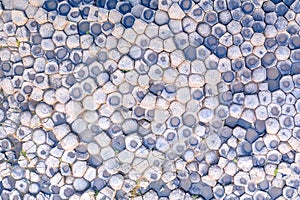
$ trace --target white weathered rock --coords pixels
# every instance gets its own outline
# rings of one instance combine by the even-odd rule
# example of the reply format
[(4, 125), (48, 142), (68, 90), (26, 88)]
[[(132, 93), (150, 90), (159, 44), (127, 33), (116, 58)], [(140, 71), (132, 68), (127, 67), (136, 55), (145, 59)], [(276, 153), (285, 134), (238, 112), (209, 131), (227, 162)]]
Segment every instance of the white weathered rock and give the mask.
[(213, 133), (209, 135), (206, 139), (206, 143), (209, 149), (214, 150), (218, 150), (220, 147), (222, 142), (218, 134)]
[(259, 168), (255, 167), (251, 169), (249, 175), (250, 173), (250, 178), (252, 182), (256, 184), (259, 183), (265, 179), (265, 173), (263, 168)]
[(169, 15), (170, 18), (173, 19), (179, 19), (179, 20), (183, 18), (185, 15), (185, 14), (178, 4), (179, 3), (173, 3), (170, 7), (168, 11)]
[(134, 61), (130, 58), (128, 56), (124, 56), (119, 60), (118, 67), (120, 70), (132, 70), (134, 67)]
[(63, 138), (69, 133), (70, 133), (70, 127), (66, 124), (61, 124), (63, 125), (56, 126), (54, 127), (53, 132), (56, 137), (57, 140), (61, 140)]
[(74, 178), (75, 177), (83, 177), (88, 167), (86, 162), (84, 161), (76, 161), (72, 166), (72, 170)]
[(120, 190), (122, 187), (124, 180), (123, 176), (118, 174), (116, 175), (114, 175), (110, 178), (109, 183), (111, 187), (115, 190)]
[(67, 151), (69, 151), (73, 150), (77, 147), (79, 143), (78, 136), (72, 133), (71, 133), (66, 136), (66, 137), (62, 139), (61, 144), (63, 149)]
[(148, 93), (143, 99), (140, 105), (142, 108), (147, 109), (155, 109), (156, 102), (156, 98), (157, 98), (154, 94), (150, 93)]
[(115, 151), (109, 146), (104, 148), (103, 148), (100, 153), (100, 154), (103, 159), (103, 160), (107, 160), (114, 157), (115, 155)]
[(0, 81), (0, 88), (2, 88), (5, 93), (9, 95), (9, 94), (13, 94), (14, 92), (14, 88), (12, 84), (10, 79), (4, 79)]
[(91, 181), (95, 179), (97, 174), (96, 169), (92, 167), (88, 167), (84, 175), (84, 178), (89, 181)]
[(118, 159), (123, 163), (131, 163), (134, 158), (134, 153), (131, 152), (127, 150), (125, 150), (121, 152), (118, 154)]

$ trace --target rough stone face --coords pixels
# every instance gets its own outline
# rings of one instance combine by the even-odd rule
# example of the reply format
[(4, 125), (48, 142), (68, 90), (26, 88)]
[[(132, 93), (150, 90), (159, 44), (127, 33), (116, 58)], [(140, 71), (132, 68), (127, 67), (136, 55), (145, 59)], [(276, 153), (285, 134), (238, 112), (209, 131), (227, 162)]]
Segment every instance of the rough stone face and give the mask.
[(52, 199), (174, 199), (275, 199), (281, 197), (285, 199), (294, 199), (299, 196), (300, 128), (300, 39), (299, 34), (300, 26), (299, 1), (229, 1), (169, 0), (134, 1), (50, 0), (1, 0), (0, 5), (0, 172), (1, 176), (0, 199), (43, 199), (48, 196)]
[(16, 25), (20, 26), (24, 25), (27, 21), (28, 20), (25, 15), (24, 12), (16, 10), (13, 10), (11, 14), (12, 16), (12, 20)]

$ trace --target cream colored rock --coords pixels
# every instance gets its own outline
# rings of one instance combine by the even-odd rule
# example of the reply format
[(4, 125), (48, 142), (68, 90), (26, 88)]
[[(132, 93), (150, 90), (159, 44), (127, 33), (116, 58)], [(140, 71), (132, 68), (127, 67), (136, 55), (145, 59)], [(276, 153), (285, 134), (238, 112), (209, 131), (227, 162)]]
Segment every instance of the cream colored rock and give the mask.
[(39, 8), (39, 9), (36, 13), (34, 18), (39, 24), (43, 24), (47, 22), (48, 21), (47, 17), (47, 13), (43, 8)]
[(155, 109), (156, 100), (156, 96), (150, 93), (148, 93), (144, 98), (141, 103), (140, 106), (145, 109)]
[(45, 0), (29, 0), (29, 3), (34, 6), (37, 7), (41, 7), (43, 4)]
[(12, 19), (13, 23), (19, 26), (20, 26), (24, 25), (27, 21), (28, 20), (24, 13), (24, 12), (17, 10), (13, 10), (11, 14), (12, 15)]
[(185, 14), (178, 4), (179, 3), (173, 3), (170, 7), (168, 11), (169, 15), (170, 18), (173, 19), (183, 19), (181, 18), (185, 17)]
[(8, 94), (12, 94), (14, 93), (14, 89), (12, 84), (10, 80), (8, 79), (4, 79), (0, 81), (0, 88), (2, 88), (5, 93)]
[(205, 83), (213, 84), (217, 84), (218, 83), (221, 81), (221, 75), (219, 71), (217, 70), (208, 70), (207, 72), (206, 70), (205, 77)]
[(53, 134), (55, 135), (57, 140), (60, 140), (70, 133), (70, 127), (68, 125), (64, 124), (57, 126), (55, 126), (53, 130)]
[(134, 67), (134, 63), (132, 59), (127, 56), (124, 56), (119, 60), (118, 67), (120, 70), (132, 70)]

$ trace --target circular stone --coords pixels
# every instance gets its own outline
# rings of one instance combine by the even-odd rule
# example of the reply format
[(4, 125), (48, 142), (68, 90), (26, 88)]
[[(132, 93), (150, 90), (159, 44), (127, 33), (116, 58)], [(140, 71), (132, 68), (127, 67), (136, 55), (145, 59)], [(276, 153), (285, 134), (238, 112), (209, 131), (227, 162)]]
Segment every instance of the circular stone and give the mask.
[(220, 136), (214, 133), (211, 134), (206, 138), (206, 143), (209, 149), (214, 150), (218, 150), (220, 148), (222, 140), (221, 142)]
[(198, 114), (199, 118), (200, 121), (206, 123), (210, 122), (213, 118), (214, 116), (214, 115), (213, 111), (207, 108), (204, 108), (200, 110)]
[(125, 135), (126, 134), (130, 134), (136, 132), (138, 128), (138, 125), (136, 121), (132, 119), (126, 119), (122, 125), (122, 129)]
[(114, 175), (110, 178), (109, 183), (112, 188), (116, 190), (120, 190), (122, 187), (124, 179), (123, 176), (116, 174), (118, 175)]
[(183, 116), (183, 124), (187, 126), (192, 127), (194, 126), (196, 122), (196, 118), (191, 114), (186, 114), (188, 115)]

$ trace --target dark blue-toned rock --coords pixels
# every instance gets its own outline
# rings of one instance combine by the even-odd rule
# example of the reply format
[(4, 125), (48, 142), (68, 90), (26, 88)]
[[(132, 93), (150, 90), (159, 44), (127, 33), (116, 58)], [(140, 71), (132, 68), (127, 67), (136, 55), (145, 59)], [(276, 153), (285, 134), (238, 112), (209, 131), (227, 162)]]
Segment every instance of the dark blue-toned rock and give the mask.
[(254, 10), (254, 11), (252, 15), (254, 20), (257, 21), (264, 21), (265, 15), (264, 11), (261, 9), (258, 9)]
[(202, 100), (204, 98), (204, 94), (205, 95), (203, 90), (198, 89), (194, 91), (192, 95), (193, 99), (198, 100)]
[(247, 189), (251, 192), (255, 192), (257, 190), (257, 186), (253, 183), (250, 182), (247, 186)]
[(233, 40), (233, 44), (237, 46), (240, 46), (244, 41), (244, 39), (241, 34), (237, 34), (239, 35), (234, 35)]
[(244, 13), (245, 14), (251, 14), (252, 13), (254, 9), (254, 4), (253, 6), (252, 2), (244, 2), (242, 5), (242, 10)]
[(275, 187), (271, 187), (268, 192), (268, 194), (272, 197), (270, 198), (275, 199), (281, 196), (282, 196), (282, 192), (283, 192), (282, 188)]
[(82, 0), (83, 2), (83, 4), (93, 4), (94, 2), (94, 0)]
[(222, 198), (224, 196), (225, 192), (224, 188), (222, 187), (217, 187), (214, 191), (214, 197), (218, 198)]
[(240, 59), (235, 59), (237, 60), (232, 61), (232, 67), (233, 71), (237, 72), (238, 71), (242, 70), (245, 66), (245, 64), (244, 60)]
[(190, 194), (195, 195), (200, 195), (204, 198), (207, 199), (211, 199), (213, 196), (212, 188), (210, 187), (206, 184), (202, 182), (198, 182), (200, 183), (193, 183), (189, 191)]
[(151, 9), (144, 9), (142, 14), (141, 17), (145, 22), (149, 23), (153, 21), (154, 19), (154, 14), (155, 14), (153, 10)]
[(219, 58), (225, 58), (227, 54), (227, 48), (224, 46), (221, 45), (217, 47), (215, 51), (215, 55)]
[(125, 149), (126, 147), (125, 143), (125, 139), (124, 136), (118, 136), (112, 139), (112, 148), (116, 150), (121, 151)]
[(297, 196), (298, 196), (297, 191), (296, 189), (291, 187), (285, 186), (283, 189), (283, 196), (287, 199), (292, 199)]
[(250, 55), (246, 57), (246, 61), (245, 63), (247, 68), (251, 70), (259, 66), (260, 62), (260, 61), (257, 56), (253, 55)]
[(207, 12), (204, 19), (205, 21), (206, 22), (212, 26), (216, 24), (218, 21), (218, 16), (216, 12), (214, 11), (209, 11), (211, 12)]
[(267, 81), (268, 85), (268, 90), (272, 92), (273, 92), (280, 89), (279, 84), (280, 83), (276, 80), (269, 80)]
[(165, 85), (158, 83), (156, 84), (152, 84), (149, 89), (150, 92), (156, 95), (157, 95), (161, 94), (162, 90), (163, 92), (164, 86)]
[[(291, 68), (292, 62), (291, 64), (290, 60), (285, 60), (287, 61), (282, 61), (278, 63), (277, 67), (281, 75), (289, 75), (291, 72)], [(281, 79), (281, 76), (280, 77)]]
[(78, 30), (79, 34), (84, 35), (82, 34), (87, 34), (90, 30), (90, 22), (88, 21), (81, 21), (78, 25)]
[(292, 49), (299, 49), (300, 47), (300, 37), (298, 36), (294, 36), (290, 38), (289, 43), (289, 47)]
[(283, 16), (287, 13), (288, 9), (288, 7), (283, 3), (278, 3), (280, 4), (276, 4), (276, 10), (275, 11), (278, 16)]
[(295, 154), (293, 152), (289, 152), (287, 153), (282, 155), (282, 161), (286, 162), (287, 163), (292, 164), (293, 163), (295, 158)]
[(186, 192), (188, 192), (192, 184), (190, 180), (191, 179), (181, 179), (180, 182), (180, 187)]
[(89, 166), (96, 168), (102, 165), (103, 161), (100, 155), (93, 155), (89, 157), (88, 162)]
[(76, 81), (76, 79), (74, 75), (70, 74), (68, 76), (67, 74), (66, 83), (67, 84), (70, 86), (74, 85)]
[(131, 28), (134, 24), (135, 20), (135, 17), (131, 14), (125, 14), (127, 15), (123, 16), (122, 20), (122, 24), (127, 28)]
[(241, 21), (242, 26), (248, 28), (250, 28), (252, 31), (252, 26), (254, 22), (253, 18), (250, 14), (248, 17), (248, 15), (244, 17), (243, 17)]
[(109, 0), (106, 2), (106, 6), (108, 10), (111, 10), (116, 8), (117, 4), (118, 1), (116, 0)]
[(228, 5), (227, 6), (229, 10), (233, 10), (237, 8), (241, 7), (241, 2), (239, 1), (231, 0), (227, 0)]
[(49, 60), (55, 60), (57, 62), (55, 59), (55, 55), (56, 57), (55, 52), (56, 51), (51, 50), (50, 51), (46, 51), (45, 54), (46, 58)]
[(77, 7), (81, 4), (82, 0), (68, 0), (68, 3), (73, 7)]
[(181, 0), (179, 4), (180, 8), (184, 11), (187, 12), (191, 9), (192, 5), (192, 0)]
[(39, 57), (43, 55), (44, 53), (44, 52), (40, 45), (33, 45), (31, 49), (31, 52), (34, 57)]
[(281, 33), (277, 35), (276, 38), (278, 44), (282, 46), (284, 46), (288, 45), (288, 44), (290, 40), (290, 36), (288, 34), (284, 33)]
[(245, 120), (240, 118), (241, 119), (238, 119), (237, 125), (243, 128), (248, 129), (251, 127), (251, 123), (250, 123)]
[(154, 189), (157, 193), (159, 197), (169, 197), (169, 196), (171, 192), (171, 191), (164, 182), (160, 179), (160, 180), (152, 182), (150, 185), (150, 187)]
[(265, 180), (259, 183), (258, 184), (258, 188), (261, 190), (265, 191), (269, 189), (269, 183), (270, 185), (269, 181)]
[(235, 77), (235, 75), (232, 71), (228, 71), (222, 74), (222, 78), (225, 83), (232, 83)]
[(237, 8), (231, 11), (231, 12), (233, 20), (240, 21), (242, 19), (243, 15), (242, 9), (241, 8)]
[(267, 71), (267, 78), (273, 80), (275, 80), (280, 77), (280, 73), (278, 69), (275, 67), (271, 67), (273, 68), (268, 68)]
[(60, 60), (62, 60), (68, 57), (69, 53), (68, 49), (67, 49), (63, 47), (62, 47), (58, 49), (57, 48), (55, 52), (56, 54), (56, 58)]
[(116, 193), (116, 199), (124, 199), (124, 196), (125, 198), (127, 194), (128, 193), (123, 190), (118, 190)]
[(204, 39), (204, 46), (208, 49), (212, 51), (216, 51), (215, 50), (217, 47), (219, 43), (216, 37), (215, 37), (211, 35), (207, 37)]
[(245, 188), (242, 186), (234, 185), (233, 188), (233, 193), (237, 195), (238, 196), (240, 196), (245, 193)]
[(47, 0), (44, 2), (44, 6), (42, 6), (46, 9), (44, 10), (51, 11), (56, 11), (57, 7), (58, 7), (58, 3), (57, 0)]
[(102, 26), (102, 30), (104, 31), (108, 31), (113, 29), (114, 27), (114, 26), (111, 22), (107, 21), (103, 23)]
[(245, 142), (240, 142), (242, 143), (238, 144), (237, 151), (237, 155), (242, 156), (247, 156), (252, 154), (252, 148), (251, 144), (247, 141), (243, 141)]
[(266, 147), (263, 141), (257, 141), (256, 143), (255, 141), (254, 147), (256, 151), (260, 152), (261, 151)]
[(248, 142), (252, 144), (254, 142), (259, 138), (259, 133), (253, 129), (247, 129), (246, 135), (245, 138)]
[(221, 185), (225, 186), (231, 184), (233, 181), (233, 177), (227, 174), (223, 174), (219, 180), (218, 181)]
[(275, 50), (278, 46), (278, 44), (276, 40), (272, 38), (267, 38), (265, 41), (264, 45), (266, 48), (266, 49), (271, 51), (275, 51)]
[(248, 27), (243, 27), (241, 33), (242, 37), (243, 35), (244, 40), (250, 40), (254, 32), (252, 28)]
[(225, 125), (226, 125), (231, 128), (235, 128), (233, 127), (237, 126), (238, 123), (238, 119), (230, 116), (225, 120)]
[(87, 19), (88, 16), (90, 11), (90, 7), (86, 6), (87, 7), (82, 7), (84, 8), (80, 10), (81, 15), (83, 19)]
[(191, 46), (188, 47), (184, 49), (184, 55), (187, 60), (194, 61), (196, 58), (196, 48)]
[(260, 21), (257, 21), (253, 23), (252, 27), (253, 31), (259, 33), (263, 33), (265, 30), (266, 24), (264, 22)]
[(215, 37), (220, 38), (223, 36), (226, 31), (226, 28), (222, 25), (220, 23), (219, 27), (218, 24), (214, 26), (212, 30), (212, 33)]
[(138, 106), (134, 108), (134, 112), (135, 116), (139, 118), (144, 116), (145, 114), (145, 109), (142, 108)]
[(117, 6), (120, 13), (124, 15), (131, 12), (131, 7), (130, 3), (126, 2), (118, 2), (118, 5)]
[(274, 3), (271, 1), (266, 1), (268, 2), (264, 2), (262, 6), (262, 8), (266, 14), (267, 13), (274, 12), (276, 7)]
[[(104, 8), (106, 3), (106, 0), (96, 0), (96, 6), (102, 8)], [(107, 1), (110, 2), (110, 0)], [(114, 0), (112, 0), (112, 1), (113, 1)]]
[(68, 198), (72, 196), (75, 192), (74, 189), (70, 188), (72, 187), (68, 187), (64, 189), (63, 194)]

